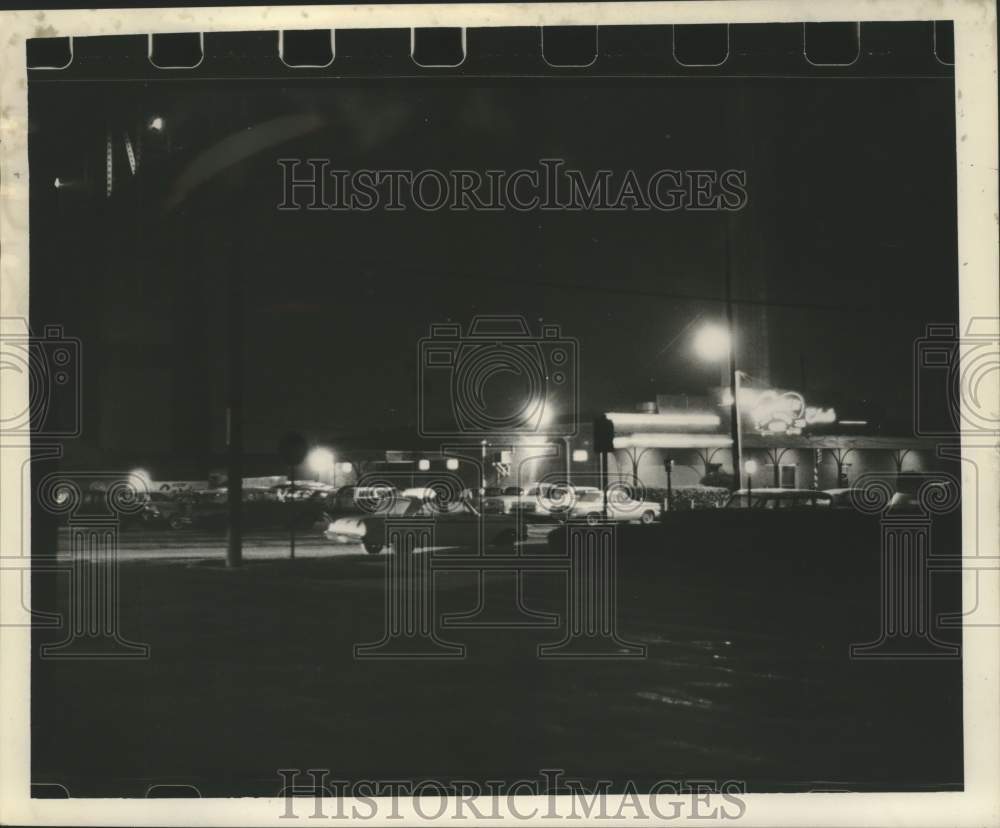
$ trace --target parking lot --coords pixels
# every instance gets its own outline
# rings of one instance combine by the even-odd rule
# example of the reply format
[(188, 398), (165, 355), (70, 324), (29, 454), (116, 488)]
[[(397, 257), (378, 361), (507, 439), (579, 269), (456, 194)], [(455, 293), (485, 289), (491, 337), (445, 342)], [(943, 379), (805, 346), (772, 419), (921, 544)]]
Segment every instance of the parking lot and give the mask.
[[(852, 586), (765, 568), (730, 571), (716, 559), (699, 566), (673, 549), (654, 556), (623, 549), (619, 555), (618, 618), (622, 639), (646, 648), (644, 658), (571, 660), (538, 658), (537, 646), (557, 642), (565, 633), (566, 579), (558, 573), (536, 572), (520, 578), (525, 608), (558, 617), (558, 626), (465, 627), (441, 624), (443, 617), (474, 611), (483, 594), (477, 573), (443, 572), (434, 575), (438, 634), (467, 648), (464, 657), (446, 660), (359, 660), (354, 646), (378, 641), (386, 633), (386, 568), (392, 553), (366, 554), (358, 546), (330, 544), (315, 535), (298, 538), (295, 561), (289, 560), (287, 538), (276, 532), (248, 534), (245, 566), (235, 570), (224, 567), (223, 533), (122, 531), (120, 554), (120, 634), (151, 647), (146, 661), (36, 660), (33, 676), (34, 781), (65, 786), (75, 796), (144, 795), (152, 784), (195, 784), (202, 795), (274, 795), (280, 786), (277, 768), (329, 768), (338, 778), (536, 778), (541, 768), (558, 768), (579, 779), (738, 778), (751, 790), (878, 789), (961, 787), (961, 661), (859, 661), (848, 658), (848, 645), (877, 633), (877, 578), (861, 578)], [(514, 597), (518, 578), (510, 572), (489, 574), (494, 595)], [(68, 612), (66, 584), (46, 575), (50, 606)], [(519, 550), (527, 555), (546, 553), (544, 538), (537, 531)], [(38, 630), (39, 642), (60, 640), (61, 632)], [(107, 748), (96, 757), (91, 746), (99, 742)]]

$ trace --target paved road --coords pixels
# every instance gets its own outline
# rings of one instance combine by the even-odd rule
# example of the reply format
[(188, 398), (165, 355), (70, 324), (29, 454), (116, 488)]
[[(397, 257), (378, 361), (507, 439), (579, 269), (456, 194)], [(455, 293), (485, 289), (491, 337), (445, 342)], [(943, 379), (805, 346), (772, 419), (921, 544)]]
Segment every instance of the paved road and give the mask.
[[(623, 641), (646, 648), (639, 658), (541, 658), (539, 647), (557, 645), (569, 629), (568, 578), (554, 573), (492, 573), (488, 580), (463, 571), (435, 573), (432, 621), (441, 641), (466, 647), (460, 658), (359, 658), (355, 647), (385, 641), (390, 618), (383, 564), (391, 559), (306, 536), (299, 560), (289, 563), (283, 535), (255, 533), (248, 538), (247, 567), (224, 567), (222, 534), (124, 532), (118, 594), (118, 628), (125, 639), (150, 646), (146, 659), (35, 658), (32, 668), (32, 760), (35, 781), (61, 785), (77, 796), (143, 796), (150, 784), (194, 784), (204, 796), (276, 795), (279, 768), (330, 768), (334, 779), (531, 779), (543, 768), (560, 768), (567, 778), (633, 780), (640, 789), (654, 779), (741, 779), (751, 791), (834, 789), (906, 790), (962, 787), (962, 663), (957, 660), (851, 660), (848, 644), (873, 640), (880, 612), (875, 584), (759, 565), (730, 571), (711, 555), (620, 554), (616, 626)], [(32, 578), (34, 607), (70, 617), (72, 593), (64, 573)], [(38, 629), (36, 643), (59, 643), (66, 629)]]
[[(175, 530), (163, 529), (127, 528), (119, 533), (118, 559), (122, 561), (161, 560), (205, 560), (224, 559), (226, 554), (226, 537), (224, 533), (190, 529)], [(245, 560), (270, 560), (288, 558), (290, 554), (290, 541), (288, 533), (280, 530), (255, 530), (245, 534), (243, 553)], [(334, 543), (327, 540), (316, 530), (296, 533), (295, 552), (297, 558), (323, 558), (361, 555), (368, 556), (360, 543)], [(534, 526), (529, 529), (528, 545), (542, 545), (552, 526)], [(61, 559), (69, 556), (69, 530), (60, 529), (58, 554)]]

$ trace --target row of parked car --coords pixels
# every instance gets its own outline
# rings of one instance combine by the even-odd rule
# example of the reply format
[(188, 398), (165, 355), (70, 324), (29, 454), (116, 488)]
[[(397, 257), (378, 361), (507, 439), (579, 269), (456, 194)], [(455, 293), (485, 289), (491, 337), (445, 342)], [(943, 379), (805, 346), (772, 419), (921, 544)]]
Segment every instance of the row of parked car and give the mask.
[[(526, 538), (529, 524), (547, 523), (558, 526), (577, 519), (593, 525), (606, 520), (649, 525), (664, 519), (663, 492), (616, 483), (608, 487), (606, 506), (604, 492), (596, 487), (538, 483), (527, 486), (485, 490), (484, 494), (468, 489), (450, 498), (447, 493), (421, 487), (399, 490), (392, 487), (349, 487), (338, 492), (333, 499), (323, 534), (330, 542), (361, 543), (368, 552), (377, 553), (392, 543), (387, 533), (390, 519), (415, 519), (414, 527), (434, 531), (433, 545), (475, 547), (481, 538), (489, 546), (505, 546)], [(819, 508), (853, 508), (849, 490), (821, 491), (793, 489), (762, 489), (732, 493), (721, 489), (715, 491), (724, 495), (716, 504), (730, 510), (802, 511)], [(677, 492), (680, 501), (685, 502), (684, 492)]]
[[(332, 486), (311, 481), (292, 483), (285, 483), (265, 488), (245, 488), (243, 492), (243, 513), (251, 525), (285, 525), (292, 519), (297, 524), (311, 524), (326, 510), (327, 500), (339, 491)], [(133, 518), (147, 526), (164, 527), (177, 530), (192, 526), (209, 527), (222, 524), (228, 519), (228, 488), (218, 488), (164, 492), (155, 490), (144, 495), (144, 504)]]
[[(265, 490), (245, 489), (243, 514), (247, 527), (287, 528), (291, 523), (304, 530), (317, 529), (331, 542), (361, 542), (370, 553), (385, 547), (385, 521), (393, 517), (433, 518), (438, 544), (459, 545), (483, 539), (489, 545), (511, 544), (525, 538), (528, 524), (558, 524), (579, 520), (593, 525), (605, 520), (648, 525), (663, 521), (668, 500), (672, 511), (688, 511), (709, 506), (733, 509), (796, 511), (819, 509), (853, 509), (856, 498), (851, 489), (819, 490), (763, 488), (731, 492), (717, 487), (681, 487), (668, 492), (615, 482), (604, 492), (597, 487), (538, 482), (521, 487), (489, 488), (482, 493), (471, 488), (455, 493), (420, 487), (401, 490), (389, 485), (331, 487), (319, 483), (283, 484)], [(144, 524), (179, 529), (192, 526), (223, 527), (228, 519), (228, 491), (223, 488), (191, 492), (171, 493), (151, 492), (136, 518)], [(911, 497), (897, 493), (890, 508), (902, 511), (913, 506)]]

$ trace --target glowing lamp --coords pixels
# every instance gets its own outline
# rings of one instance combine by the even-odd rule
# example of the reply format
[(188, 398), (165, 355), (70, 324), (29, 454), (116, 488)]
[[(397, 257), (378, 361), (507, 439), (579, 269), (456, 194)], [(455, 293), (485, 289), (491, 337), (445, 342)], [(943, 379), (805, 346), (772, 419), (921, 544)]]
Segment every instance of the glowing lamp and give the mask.
[(744, 466), (745, 472), (749, 475), (755, 474), (758, 468), (758, 465), (756, 461), (752, 459), (750, 459), (745, 462)]
[(142, 468), (135, 468), (129, 472), (129, 476), (134, 479), (139, 481), (144, 488), (149, 489), (152, 483), (152, 479), (148, 471)]
[(421, 471), (426, 471), (430, 469), (430, 461), (426, 459), (422, 459), (418, 461), (418, 469)]
[(305, 459), (305, 463), (308, 469), (319, 478), (331, 474), (335, 470), (334, 455), (330, 449), (321, 446), (317, 446), (310, 450)]
[(586, 462), (589, 456), (587, 451), (582, 449), (578, 449), (573, 451), (572, 458), (574, 462)]
[(162, 132), (164, 126), (164, 122), (163, 118), (159, 116), (155, 116), (150, 120), (149, 125), (149, 130), (156, 132)]
[(459, 461), (455, 458), (449, 458), (446, 462), (447, 469), (453, 471), (458, 469), (459, 465)]
[(726, 327), (716, 324), (709, 324), (701, 328), (696, 335), (693, 343), (696, 354), (702, 359), (708, 361), (717, 361), (727, 356), (730, 348), (730, 336)]

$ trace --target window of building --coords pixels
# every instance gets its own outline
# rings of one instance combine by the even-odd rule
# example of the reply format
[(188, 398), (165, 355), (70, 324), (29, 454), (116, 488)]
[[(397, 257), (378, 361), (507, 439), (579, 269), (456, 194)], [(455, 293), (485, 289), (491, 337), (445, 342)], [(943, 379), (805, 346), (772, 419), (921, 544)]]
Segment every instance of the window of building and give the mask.
[(797, 465), (780, 465), (780, 487), (790, 489), (797, 488), (796, 483)]

